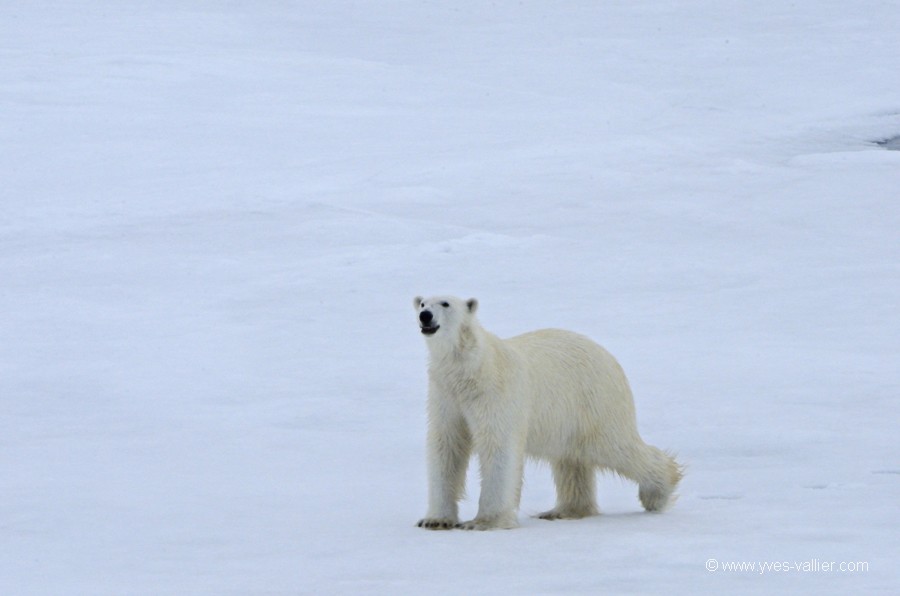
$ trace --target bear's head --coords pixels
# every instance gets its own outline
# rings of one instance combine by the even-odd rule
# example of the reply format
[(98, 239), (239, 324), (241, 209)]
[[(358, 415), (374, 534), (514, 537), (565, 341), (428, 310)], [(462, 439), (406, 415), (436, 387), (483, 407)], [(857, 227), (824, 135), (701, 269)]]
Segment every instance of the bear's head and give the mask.
[(418, 296), (414, 299), (414, 306), (418, 314), (418, 319), (421, 332), (428, 338), (439, 337), (458, 338), (462, 330), (468, 326), (472, 320), (477, 309), (478, 303), (476, 299), (463, 300), (455, 297), (444, 296), (425, 298)]

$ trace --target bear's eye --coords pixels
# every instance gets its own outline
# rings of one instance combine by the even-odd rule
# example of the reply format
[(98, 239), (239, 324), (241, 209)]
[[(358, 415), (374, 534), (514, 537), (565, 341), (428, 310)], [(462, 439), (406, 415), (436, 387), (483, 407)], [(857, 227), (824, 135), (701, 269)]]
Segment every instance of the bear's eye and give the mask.
[(441, 305), (442, 307), (447, 308), (450, 306), (448, 302), (442, 302)]

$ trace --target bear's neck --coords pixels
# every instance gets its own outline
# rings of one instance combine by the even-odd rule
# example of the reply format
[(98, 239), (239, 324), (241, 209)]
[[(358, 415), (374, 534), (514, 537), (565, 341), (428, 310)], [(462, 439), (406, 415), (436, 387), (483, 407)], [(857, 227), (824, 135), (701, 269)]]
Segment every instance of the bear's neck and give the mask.
[(453, 343), (439, 343), (429, 344), (431, 363), (430, 369), (433, 375), (440, 371), (441, 376), (449, 375), (464, 378), (475, 377), (486, 362), (495, 360), (500, 346), (500, 340), (480, 327), (476, 322), (461, 328), (459, 335)]

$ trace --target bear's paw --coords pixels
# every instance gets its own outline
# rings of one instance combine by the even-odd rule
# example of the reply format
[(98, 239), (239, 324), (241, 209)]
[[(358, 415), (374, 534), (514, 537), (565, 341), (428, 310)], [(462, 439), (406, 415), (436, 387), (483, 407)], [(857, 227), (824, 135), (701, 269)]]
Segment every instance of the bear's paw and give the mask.
[(500, 529), (511, 529), (518, 526), (517, 521), (500, 518), (494, 519), (476, 519), (457, 524), (456, 527), (465, 530), (475, 530), (480, 531)]

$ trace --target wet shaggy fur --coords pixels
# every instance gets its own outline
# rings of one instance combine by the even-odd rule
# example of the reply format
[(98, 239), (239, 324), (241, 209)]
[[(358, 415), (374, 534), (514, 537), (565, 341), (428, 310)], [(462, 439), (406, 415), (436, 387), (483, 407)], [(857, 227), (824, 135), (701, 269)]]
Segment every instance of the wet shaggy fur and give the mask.
[[(430, 529), (488, 529), (516, 527), (525, 457), (550, 462), (557, 491), (557, 505), (537, 517), (550, 520), (580, 518), (596, 514), (595, 471), (608, 469), (639, 484), (639, 500), (647, 511), (661, 511), (667, 506), (682, 475), (680, 467), (671, 455), (643, 442), (638, 433), (632, 394), (623, 370), (611, 354), (586, 337), (569, 331), (545, 329), (502, 340), (482, 328), (476, 319), (477, 301), (450, 297), (416, 298), (414, 303), (429, 352), (428, 436), (427, 440), (429, 501), (427, 513), (417, 525)], [(478, 455), (482, 481), (478, 512), (473, 520), (459, 523), (458, 502), (462, 498), (468, 461), (473, 453)]]

